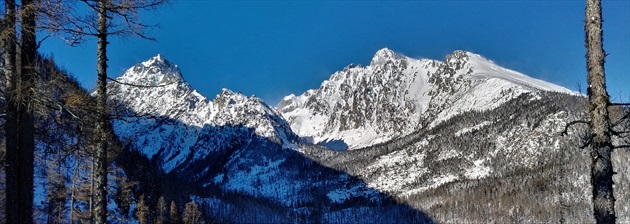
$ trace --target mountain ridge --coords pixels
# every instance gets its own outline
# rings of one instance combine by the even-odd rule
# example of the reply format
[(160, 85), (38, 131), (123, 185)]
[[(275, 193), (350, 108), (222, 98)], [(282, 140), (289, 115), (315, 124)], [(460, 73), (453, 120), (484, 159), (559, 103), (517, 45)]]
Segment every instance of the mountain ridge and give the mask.
[[(198, 137), (211, 135), (227, 141), (239, 137), (223, 133), (220, 127), (225, 126), (234, 127), (226, 133), (250, 135), (248, 129), (261, 136), (288, 147), (293, 147), (293, 143), (299, 140), (276, 111), (257, 97), (247, 97), (243, 94), (226, 89), (222, 90), (214, 99), (210, 100), (193, 89), (183, 78), (178, 66), (158, 55), (144, 62), (136, 64), (113, 82), (108, 82), (108, 90), (111, 96), (111, 101), (117, 103), (119, 108), (126, 108), (124, 113), (129, 114), (132, 118), (140, 116), (139, 122), (113, 121), (116, 133), (124, 139), (136, 139), (133, 144), (140, 150), (151, 159), (157, 155), (164, 165), (163, 169), (168, 173), (189, 160), (201, 160), (218, 149), (212, 147), (221, 148), (222, 142), (211, 143), (207, 141), (217, 140)], [(160, 87), (140, 88), (119, 83), (145, 84), (167, 84)], [(145, 119), (141, 116), (153, 117), (155, 119)], [(193, 154), (196, 158), (188, 158)], [(195, 150), (200, 147), (205, 150)]]
[[(429, 120), (435, 120), (429, 125), (434, 125), (458, 113), (473, 109), (483, 110), (495, 107), (509, 99), (526, 92), (544, 91), (573, 92), (565, 88), (503, 68), (477, 54), (458, 50), (446, 56), (444, 61), (425, 59), (413, 59), (397, 53), (387, 48), (383, 48), (376, 53), (368, 67), (349, 66), (331, 75), (329, 79), (322, 82), (320, 88), (308, 90), (299, 96), (293, 94), (286, 97), (276, 107), (290, 123), (293, 130), (299, 135), (310, 139), (315, 143), (325, 143), (331, 141), (343, 141), (347, 147), (342, 149), (364, 147), (408, 134), (410, 130), (414, 130), (426, 125)], [(385, 114), (375, 115), (377, 110), (386, 110)], [(364, 138), (355, 138), (356, 135), (367, 136)]]
[[(158, 88), (142, 89), (109, 82), (113, 101), (128, 109), (132, 115), (144, 115), (131, 122), (114, 121), (114, 127), (118, 135), (169, 174), (185, 178), (203, 190), (190, 196), (207, 208), (209, 213), (221, 220), (252, 222), (302, 221), (307, 222), (330, 222), (356, 220), (356, 213), (375, 222), (384, 221), (412, 222), (419, 217), (425, 222), (457, 220), (464, 222), (506, 222), (515, 209), (541, 215), (529, 220), (536, 222), (562, 219), (583, 222), (592, 220), (589, 215), (566, 216), (562, 207), (548, 201), (560, 201), (580, 211), (588, 210), (589, 203), (581, 197), (588, 187), (587, 182), (581, 180), (576, 187), (569, 180), (551, 186), (550, 177), (584, 179), (587, 157), (578, 150), (563, 150), (577, 147), (579, 128), (565, 138), (555, 133), (570, 120), (581, 119), (581, 103), (585, 98), (564, 88), (525, 76), (517, 72), (503, 68), (478, 55), (458, 50), (441, 61), (406, 57), (384, 48), (376, 54), (371, 64), (365, 67), (351, 65), (335, 73), (317, 89), (307, 91), (300, 96), (288, 95), (274, 109), (260, 99), (224, 89), (212, 100), (200, 95), (184, 81)], [(156, 71), (155, 75), (162, 77), (165, 70), (152, 68), (149, 63), (140, 63), (128, 71)], [(262, 205), (276, 213), (251, 215), (242, 219), (233, 214), (251, 214)], [(516, 185), (516, 194), (523, 199), (517, 203), (509, 200), (514, 193)], [(475, 204), (470, 217), (463, 216), (472, 210), (465, 203)], [(245, 203), (235, 201), (233, 197), (249, 199)], [(492, 181), (500, 181), (499, 189), (493, 188)], [(531, 200), (533, 194), (545, 200)], [(458, 208), (445, 211), (444, 206)]]

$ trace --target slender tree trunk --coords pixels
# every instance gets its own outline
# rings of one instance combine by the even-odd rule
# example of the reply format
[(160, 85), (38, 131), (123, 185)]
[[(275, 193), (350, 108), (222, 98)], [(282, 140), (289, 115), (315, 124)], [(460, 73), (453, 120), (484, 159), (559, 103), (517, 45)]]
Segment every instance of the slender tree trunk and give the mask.
[(19, 137), (17, 129), (18, 123), (18, 111), (15, 96), (15, 91), (17, 84), (18, 76), (16, 66), (16, 10), (15, 0), (5, 0), (6, 13), (4, 17), (4, 21), (6, 25), (6, 29), (3, 35), (3, 40), (5, 55), (5, 65), (6, 69), (5, 76), (6, 121), (5, 125), (6, 155), (6, 204), (5, 208), (7, 223), (19, 223), (19, 215), (18, 217), (20, 199), (18, 194), (20, 187), (19, 188), (18, 173), (19, 165), (18, 161), (19, 157), (18, 139)]
[(75, 220), (74, 215), (75, 193), (76, 185), (76, 184), (78, 176), (79, 161), (79, 157), (76, 157), (76, 162), (73, 173), (72, 183), (70, 201), (70, 216), (69, 223), (75, 223), (74, 220)]
[(90, 175), (90, 190), (88, 210), (91, 218), (94, 216), (94, 207), (95, 187), (95, 162), (94, 158), (91, 158)]
[(597, 223), (614, 223), (616, 218), (614, 208), (615, 201), (613, 191), (613, 169), (611, 161), (611, 153), (613, 148), (611, 140), (610, 123), (608, 112), (609, 96), (606, 89), (604, 65), (605, 54), (603, 48), (603, 40), (601, 0), (586, 0), (585, 26), (586, 40), (585, 41), (588, 77), (588, 92), (590, 104), (589, 112), (590, 116), (590, 122), (589, 124), (592, 136), (592, 140), (591, 144), (592, 148), (591, 155), (592, 160), (591, 175), (591, 181), (593, 197), (594, 215)]
[(106, 126), (108, 121), (106, 103), (107, 97), (106, 84), (107, 72), (106, 74), (107, 64), (107, 60), (106, 51), (108, 42), (107, 41), (107, 0), (100, 0), (98, 3), (98, 31), (97, 54), (97, 70), (98, 74), (97, 81), (97, 105), (98, 115), (96, 127), (96, 132), (99, 138), (99, 140), (96, 152), (96, 184), (97, 190), (95, 199), (96, 199), (95, 219), (96, 223), (106, 223), (107, 219), (107, 137)]

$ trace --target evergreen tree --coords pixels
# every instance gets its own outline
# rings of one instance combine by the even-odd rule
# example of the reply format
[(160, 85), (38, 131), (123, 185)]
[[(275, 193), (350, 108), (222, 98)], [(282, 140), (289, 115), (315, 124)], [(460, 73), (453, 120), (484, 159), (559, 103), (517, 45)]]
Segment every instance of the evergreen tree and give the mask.
[(118, 185), (118, 189), (117, 190), (114, 199), (124, 217), (122, 218), (128, 218), (129, 212), (131, 207), (130, 206), (132, 203), (132, 192), (134, 188), (138, 185), (138, 182), (133, 181), (133, 182), (128, 181), (125, 176), (116, 177)]
[(158, 199), (157, 208), (157, 214), (155, 223), (158, 224), (163, 224), (167, 223), (167, 217), (166, 204), (165, 200), (163, 196), (162, 196)]
[(139, 224), (146, 224), (148, 223), (149, 211), (148, 205), (146, 204), (144, 195), (141, 195), (135, 209), (135, 215), (137, 220)]
[(170, 220), (172, 224), (180, 224), (181, 222), (179, 216), (179, 214), (176, 203), (173, 200), (170, 205)]
[(183, 220), (184, 224), (200, 224), (204, 223), (202, 218), (202, 214), (198, 207), (197, 203), (193, 201), (191, 201), (185, 205), (185, 208), (183, 216)]

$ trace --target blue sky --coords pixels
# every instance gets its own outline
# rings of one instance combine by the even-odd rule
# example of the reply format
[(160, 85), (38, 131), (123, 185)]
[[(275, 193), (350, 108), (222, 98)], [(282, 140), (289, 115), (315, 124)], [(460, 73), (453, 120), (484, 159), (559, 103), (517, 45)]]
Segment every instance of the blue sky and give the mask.
[[(229, 1), (173, 0), (170, 4), (155, 11), (142, 14), (143, 22), (160, 26), (146, 31), (149, 35), (156, 38), (155, 42), (136, 37), (112, 39), (108, 49), (109, 57), (109, 77), (116, 77), (122, 74), (126, 69), (159, 53), (169, 60), (179, 65), (186, 80), (203, 95), (212, 98), (224, 87), (250, 95), (255, 94), (273, 106), (284, 96), (292, 93), (300, 94), (308, 89), (316, 88), (333, 73), (351, 63), (367, 65), (376, 51), (385, 47), (414, 58), (442, 59), (454, 50), (465, 50), (480, 54), (503, 66), (574, 90), (580, 81), (584, 89), (586, 75), (583, 25), (584, 1), (398, 1)], [(604, 47), (607, 52), (606, 72), (610, 96), (615, 100), (630, 100), (630, 0), (603, 0), (604, 24)], [(96, 76), (96, 42), (92, 39), (77, 47), (69, 47), (59, 40), (49, 39), (44, 42), (40, 51), (46, 54), (52, 54), (60, 65), (73, 74), (88, 89), (94, 88)]]

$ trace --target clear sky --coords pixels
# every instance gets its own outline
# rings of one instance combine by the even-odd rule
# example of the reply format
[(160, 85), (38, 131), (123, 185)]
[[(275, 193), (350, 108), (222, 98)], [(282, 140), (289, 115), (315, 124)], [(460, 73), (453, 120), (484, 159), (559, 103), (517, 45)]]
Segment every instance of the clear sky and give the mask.
[[(293, 93), (297, 95), (309, 89), (316, 88), (334, 72), (352, 63), (367, 65), (376, 51), (385, 47), (414, 58), (442, 59), (454, 50), (465, 50), (480, 54), (502, 66), (575, 90), (579, 81), (584, 89), (586, 73), (583, 22), (585, 1), (574, 0), (556, 1), (465, 1), (229, 1), (173, 0), (170, 4), (153, 12), (144, 13), (141, 18), (148, 24), (159, 24), (159, 28), (148, 30), (149, 35), (156, 38), (156, 43), (135, 37), (123, 39), (113, 38), (109, 47), (109, 76), (114, 77), (121, 75), (126, 69), (159, 53), (169, 60), (179, 65), (185, 79), (202, 94), (212, 99), (224, 87), (250, 95), (257, 95), (271, 105), (276, 105), (283, 96)], [(630, 0), (603, 0), (604, 26), (604, 47), (607, 53), (606, 72), (610, 96), (615, 100), (630, 98)], [(88, 89), (94, 88), (96, 76), (96, 41), (91, 40), (77, 47), (70, 47), (55, 39), (49, 39), (44, 42), (40, 52), (53, 55), (59, 64), (74, 75)]]

